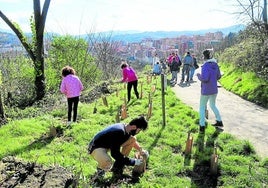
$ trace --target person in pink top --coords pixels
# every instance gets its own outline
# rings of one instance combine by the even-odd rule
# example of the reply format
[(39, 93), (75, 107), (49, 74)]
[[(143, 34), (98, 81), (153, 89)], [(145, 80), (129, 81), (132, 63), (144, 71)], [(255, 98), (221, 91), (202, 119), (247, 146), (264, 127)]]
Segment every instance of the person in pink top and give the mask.
[(76, 122), (77, 118), (77, 111), (79, 99), (80, 94), (81, 96), (81, 92), (84, 88), (83, 89), (83, 85), (78, 76), (76, 76), (76, 72), (75, 71), (72, 67), (68, 66), (66, 66), (62, 68), (62, 80), (60, 88), (61, 93), (65, 94), (66, 98), (67, 96), (68, 110), (68, 121), (67, 123), (68, 127), (71, 123), (71, 119), (72, 113), (73, 110), (73, 122)]
[(128, 102), (130, 101), (131, 97), (131, 92), (132, 86), (134, 87), (134, 91), (137, 99), (139, 99), (139, 94), (137, 89), (138, 85), (138, 77), (134, 69), (129, 66), (126, 62), (123, 62), (121, 65), (122, 73), (122, 77), (123, 75), (121, 82), (127, 82), (127, 90)]

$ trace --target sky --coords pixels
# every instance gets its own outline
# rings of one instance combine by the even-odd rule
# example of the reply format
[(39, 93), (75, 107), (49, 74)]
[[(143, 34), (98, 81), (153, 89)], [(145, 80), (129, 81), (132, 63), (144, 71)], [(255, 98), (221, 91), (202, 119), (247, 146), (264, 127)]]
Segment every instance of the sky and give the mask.
[[(176, 31), (197, 30), (228, 27), (233, 25), (240, 24), (234, 12), (238, 11), (235, 8), (236, 0), (51, 0), (47, 16), (45, 28), (45, 32), (55, 32), (61, 34), (69, 34), (73, 35), (86, 34), (104, 31)], [(0, 0), (0, 9), (8, 18), (17, 23), (24, 32), (30, 32), (30, 18), (33, 13), (33, 0)], [(6, 24), (0, 17), (0, 29), (10, 29)], [(44, 0), (41, 0), (41, 7), (42, 9)]]

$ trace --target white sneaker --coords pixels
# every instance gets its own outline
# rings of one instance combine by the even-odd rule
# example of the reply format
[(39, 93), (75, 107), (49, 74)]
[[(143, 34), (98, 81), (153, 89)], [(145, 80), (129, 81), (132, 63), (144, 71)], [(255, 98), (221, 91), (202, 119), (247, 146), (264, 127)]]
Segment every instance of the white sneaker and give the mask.
[(67, 126), (70, 126), (71, 125), (71, 121), (68, 121), (67, 124)]

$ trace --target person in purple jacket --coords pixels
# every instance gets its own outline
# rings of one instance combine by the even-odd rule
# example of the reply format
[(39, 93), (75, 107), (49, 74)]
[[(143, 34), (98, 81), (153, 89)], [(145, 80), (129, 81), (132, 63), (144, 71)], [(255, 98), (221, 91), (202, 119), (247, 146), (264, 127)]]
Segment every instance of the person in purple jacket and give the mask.
[(130, 101), (131, 97), (131, 92), (132, 86), (134, 87), (134, 91), (137, 99), (139, 99), (139, 93), (137, 88), (138, 86), (138, 77), (134, 69), (131, 67), (125, 62), (124, 61), (121, 65), (122, 73), (122, 78), (121, 82), (127, 82), (127, 92), (128, 102)]
[[(123, 169), (125, 165), (130, 166), (138, 165), (142, 164), (142, 159), (129, 158), (128, 156), (133, 148), (141, 152), (145, 152), (146, 155), (149, 156), (148, 152), (145, 150), (143, 150), (136, 139), (135, 135), (139, 133), (142, 130), (147, 130), (148, 124), (144, 116), (138, 116), (130, 121), (128, 124), (120, 123), (112, 124), (96, 134), (90, 142), (88, 146), (88, 151), (91, 156), (98, 162), (97, 170), (93, 178), (98, 179), (102, 179), (107, 171), (112, 170), (114, 178), (120, 178), (123, 174)], [(112, 159), (112, 158), (114, 159), (114, 164)]]
[(68, 110), (68, 119), (67, 126), (70, 126), (71, 122), (72, 110), (73, 112), (73, 122), (76, 122), (77, 118), (77, 111), (79, 99), (80, 94), (81, 96), (81, 92), (83, 89), (83, 85), (78, 76), (76, 76), (76, 72), (75, 71), (72, 67), (68, 66), (66, 66), (62, 68), (62, 80), (60, 88), (61, 93), (65, 94), (66, 98), (67, 96)]
[(218, 93), (218, 89), (217, 82), (221, 77), (221, 75), (219, 67), (217, 63), (216, 59), (212, 59), (211, 54), (209, 50), (205, 50), (203, 53), (205, 62), (202, 66), (201, 70), (201, 74), (197, 72), (197, 76), (201, 83), (201, 93), (199, 111), (200, 118), (199, 122), (200, 126), (200, 131), (202, 134), (205, 130), (205, 113), (208, 100), (209, 102), (210, 107), (215, 115), (216, 119), (216, 123), (212, 125), (215, 126), (222, 127), (223, 125), (221, 118), (221, 116), (217, 107), (216, 106), (216, 98)]

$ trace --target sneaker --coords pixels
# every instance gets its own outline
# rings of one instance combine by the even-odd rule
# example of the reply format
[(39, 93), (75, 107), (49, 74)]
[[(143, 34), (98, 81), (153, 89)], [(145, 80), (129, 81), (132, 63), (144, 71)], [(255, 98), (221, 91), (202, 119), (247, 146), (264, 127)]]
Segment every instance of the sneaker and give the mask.
[(70, 128), (71, 127), (71, 123), (73, 122), (69, 121), (67, 123), (67, 128)]
[(199, 132), (202, 133), (206, 132), (205, 131), (205, 126), (200, 126)]
[(223, 125), (222, 121), (216, 121), (216, 123), (214, 124), (212, 124), (212, 126), (219, 127), (223, 127)]

